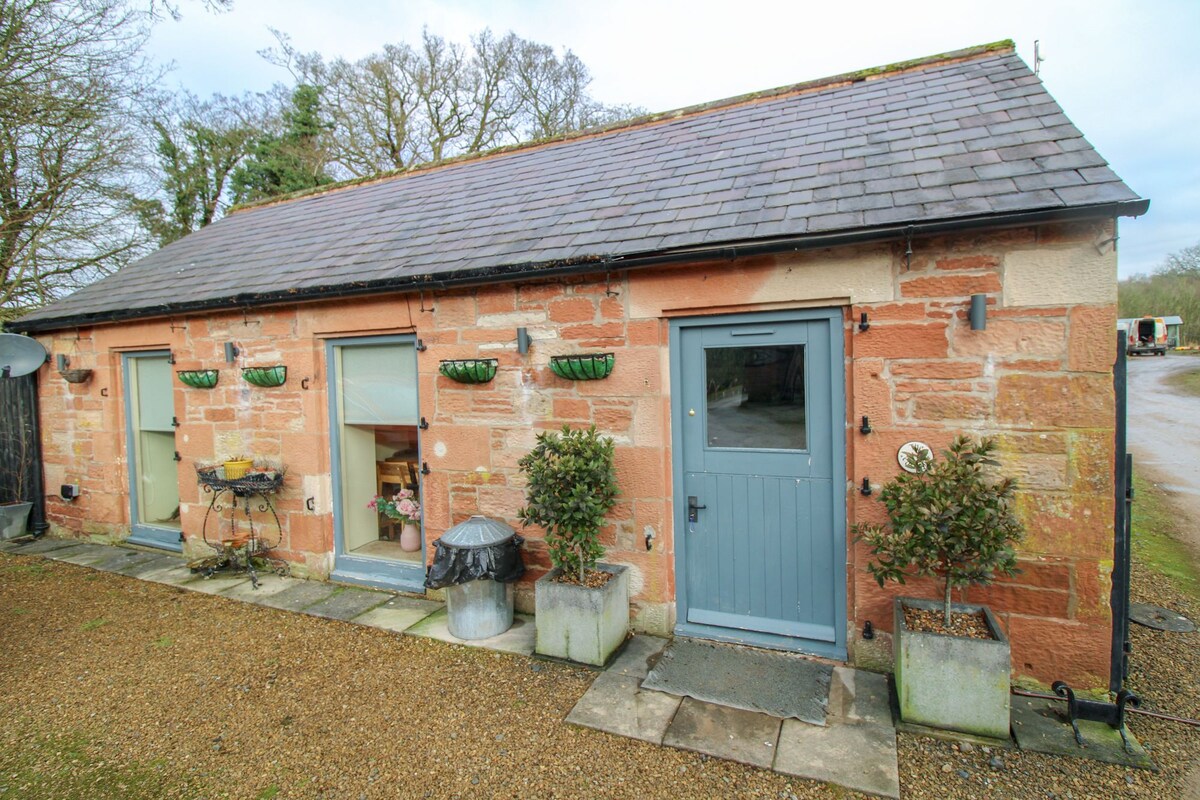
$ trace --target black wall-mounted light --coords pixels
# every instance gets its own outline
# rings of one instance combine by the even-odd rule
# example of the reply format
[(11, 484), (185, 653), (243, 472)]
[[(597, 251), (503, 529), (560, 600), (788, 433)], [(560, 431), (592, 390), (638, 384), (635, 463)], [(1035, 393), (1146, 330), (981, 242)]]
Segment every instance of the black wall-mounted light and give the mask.
[(224, 345), (224, 352), (226, 363), (234, 363), (241, 352), (240, 348), (233, 342), (226, 342)]
[(863, 311), (860, 315), (860, 320), (858, 324), (859, 330), (863, 332), (867, 331), (870, 327), (870, 325), (867, 312)]
[(973, 294), (971, 297), (969, 313), (970, 326), (971, 330), (986, 330), (986, 316), (987, 296), (984, 294)]
[(518, 352), (523, 355), (528, 353), (531, 342), (531, 338), (528, 333), (527, 328), (523, 327), (516, 328)]

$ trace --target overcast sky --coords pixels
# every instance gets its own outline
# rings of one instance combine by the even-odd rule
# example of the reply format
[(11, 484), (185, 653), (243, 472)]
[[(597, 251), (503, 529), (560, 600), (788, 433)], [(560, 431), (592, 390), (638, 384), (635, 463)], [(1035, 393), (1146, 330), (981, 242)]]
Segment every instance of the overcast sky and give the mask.
[(995, 2), (901, 0), (844, 2), (736, 0), (732, 2), (619, 0), (234, 0), (234, 10), (216, 15), (201, 11), (199, 2), (185, 3), (183, 21), (160, 23), (152, 40), (152, 55), (177, 66), (167, 80), (202, 95), (262, 90), (291, 76), (261, 59), (256, 52), (274, 43), (269, 26), (288, 33), (299, 50), (357, 59), (391, 42), (418, 42), (422, 27), (465, 44), (470, 35), (486, 27), (574, 51), (592, 71), (591, 95), (606, 103), (628, 103), (659, 111), (1007, 38), (1015, 40), (1020, 55), (1032, 66), (1035, 39), (1041, 40), (1042, 79), (1069, 116), (1132, 189), (1153, 202), (1147, 217), (1121, 221), (1120, 275), (1149, 271), (1167, 255), (1200, 240), (1200, 0), (1006, 0)]

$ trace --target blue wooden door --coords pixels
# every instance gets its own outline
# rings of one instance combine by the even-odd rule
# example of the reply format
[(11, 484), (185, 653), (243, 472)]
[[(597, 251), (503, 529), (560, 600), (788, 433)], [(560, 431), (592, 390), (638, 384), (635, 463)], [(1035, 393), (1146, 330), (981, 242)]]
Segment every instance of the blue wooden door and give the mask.
[(680, 466), (677, 472), (676, 515), (680, 631), (842, 657), (845, 651), (844, 414), (840, 315), (828, 311), (681, 322), (674, 331), (676, 387), (674, 409)]

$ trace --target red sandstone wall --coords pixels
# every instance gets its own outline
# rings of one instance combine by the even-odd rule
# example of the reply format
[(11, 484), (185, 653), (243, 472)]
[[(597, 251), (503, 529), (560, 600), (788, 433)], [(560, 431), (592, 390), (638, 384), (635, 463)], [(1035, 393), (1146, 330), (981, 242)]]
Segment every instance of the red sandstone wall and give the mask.
[[(984, 237), (963, 237), (915, 243), (911, 267), (897, 266), (898, 296), (895, 302), (853, 307), (853, 313), (868, 311), (872, 328), (848, 335), (852, 422), (867, 414), (875, 431), (866, 437), (850, 429), (851, 479), (882, 483), (899, 471), (895, 453), (905, 441), (921, 440), (940, 452), (959, 431), (999, 438), (1004, 471), (1019, 478), (1018, 509), (1028, 531), (1020, 551), (1020, 574), (986, 589), (969, 589), (960, 597), (993, 606), (1012, 639), (1014, 673), (1044, 681), (1062, 678), (1098, 686), (1107, 681), (1110, 620), (1108, 601), (1112, 563), (1114, 398), (1111, 373), (1115, 352), (1116, 300), (1098, 303), (1004, 306), (1001, 297), (1007, 253), (1016, 248), (1084, 252), (1108, 236), (1108, 225), (1075, 225), (1016, 230)], [(864, 569), (867, 550), (860, 542), (853, 547), (850, 568), (852, 603), (860, 626), (867, 619), (890, 631), (895, 587), (880, 588)], [(966, 297), (976, 291), (989, 294), (987, 330), (971, 331), (966, 317)], [(852, 518), (862, 521), (883, 521), (881, 504), (856, 492), (851, 495)], [(903, 594), (937, 596), (928, 582), (915, 582), (902, 589)], [(1047, 270), (1047, 300), (1057, 278)]]
[[(52, 353), (69, 353), (73, 366), (96, 370), (90, 384), (68, 385), (46, 368), (41, 381), (48, 486), (80, 482), (84, 496), (72, 505), (51, 497), (50, 521), (69, 532), (121, 538), (128, 526), (120, 352), (131, 349), (171, 348), (179, 369), (220, 367), (221, 383), (212, 391), (175, 387), (183, 526), (194, 543), (205, 506), (195, 484), (193, 466), (240, 451), (281, 460), (289, 470), (279, 505), (285, 538), (280, 552), (302, 573), (328, 574), (333, 546), (324, 343), (327, 338), (415, 331), (429, 347), (419, 357), (421, 413), (431, 421), (421, 446), (431, 470), (424, 483), (427, 540), (474, 512), (514, 520), (523, 486), (516, 464), (540, 430), (591, 423), (615, 439), (622, 498), (603, 537), (612, 559), (633, 566), (636, 627), (669, 631), (674, 598), (667, 335), (670, 316), (831, 305), (846, 309), (848, 521), (880, 519), (879, 503), (855, 491), (864, 476), (878, 486), (896, 473), (898, 445), (915, 438), (940, 449), (959, 431), (999, 435), (1006, 467), (1021, 479), (1020, 509), (1029, 529), (1019, 577), (968, 597), (994, 604), (1014, 641), (1014, 673), (1048, 680), (1059, 677), (1101, 685), (1107, 668), (1113, 406), (1110, 353), (1115, 319), (1115, 258), (1096, 247), (1112, 229), (1106, 222), (914, 241), (908, 265), (899, 246), (852, 248), (585, 278), (216, 314), (97, 327), (41, 337)], [(894, 586), (881, 591), (865, 572), (862, 547), (853, 544), (847, 560), (852, 644), (866, 619), (887, 631)], [(546, 366), (553, 353), (616, 350), (618, 367), (607, 381), (573, 383), (556, 378)], [(225, 341), (238, 342), (246, 365), (288, 364), (289, 378), (284, 388), (251, 388), (222, 356)], [(498, 357), (501, 369), (491, 384), (465, 387), (436, 374), (440, 359)], [(970, 293), (989, 294), (988, 330), (971, 332), (964, 316)], [(1072, 270), (1079, 264), (1111, 281), (1113, 299), (1085, 284), (1074, 303)], [(1043, 255), (1047, 258), (1047, 305), (1026, 288)], [(549, 565), (536, 531), (526, 549), (533, 578)], [(535, 342), (528, 357), (516, 353), (515, 328), (527, 327)], [(869, 414), (874, 434), (858, 434), (858, 419)], [(872, 326), (865, 334), (853, 324), (864, 310)]]

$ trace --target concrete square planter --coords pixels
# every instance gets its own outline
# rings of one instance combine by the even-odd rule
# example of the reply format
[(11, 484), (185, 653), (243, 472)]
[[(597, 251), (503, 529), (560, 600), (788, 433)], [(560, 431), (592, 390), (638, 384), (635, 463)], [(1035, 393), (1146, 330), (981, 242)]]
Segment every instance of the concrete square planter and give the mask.
[(0, 540), (6, 540), (18, 538), (26, 534), (28, 519), (32, 509), (32, 503), (26, 502), (12, 503), (0, 504)]
[(904, 606), (927, 610), (942, 610), (941, 602), (898, 597), (894, 602), (895, 625), (895, 676), (901, 718), (906, 722), (1006, 740), (1010, 734), (1010, 642), (986, 606), (953, 604), (956, 612), (983, 612), (995, 639), (983, 640), (907, 630), (903, 610)]
[(589, 588), (560, 583), (555, 580), (562, 572), (555, 568), (535, 583), (536, 653), (602, 667), (625, 639), (629, 622), (629, 576), (627, 567), (597, 564), (597, 568), (615, 575), (603, 587)]

